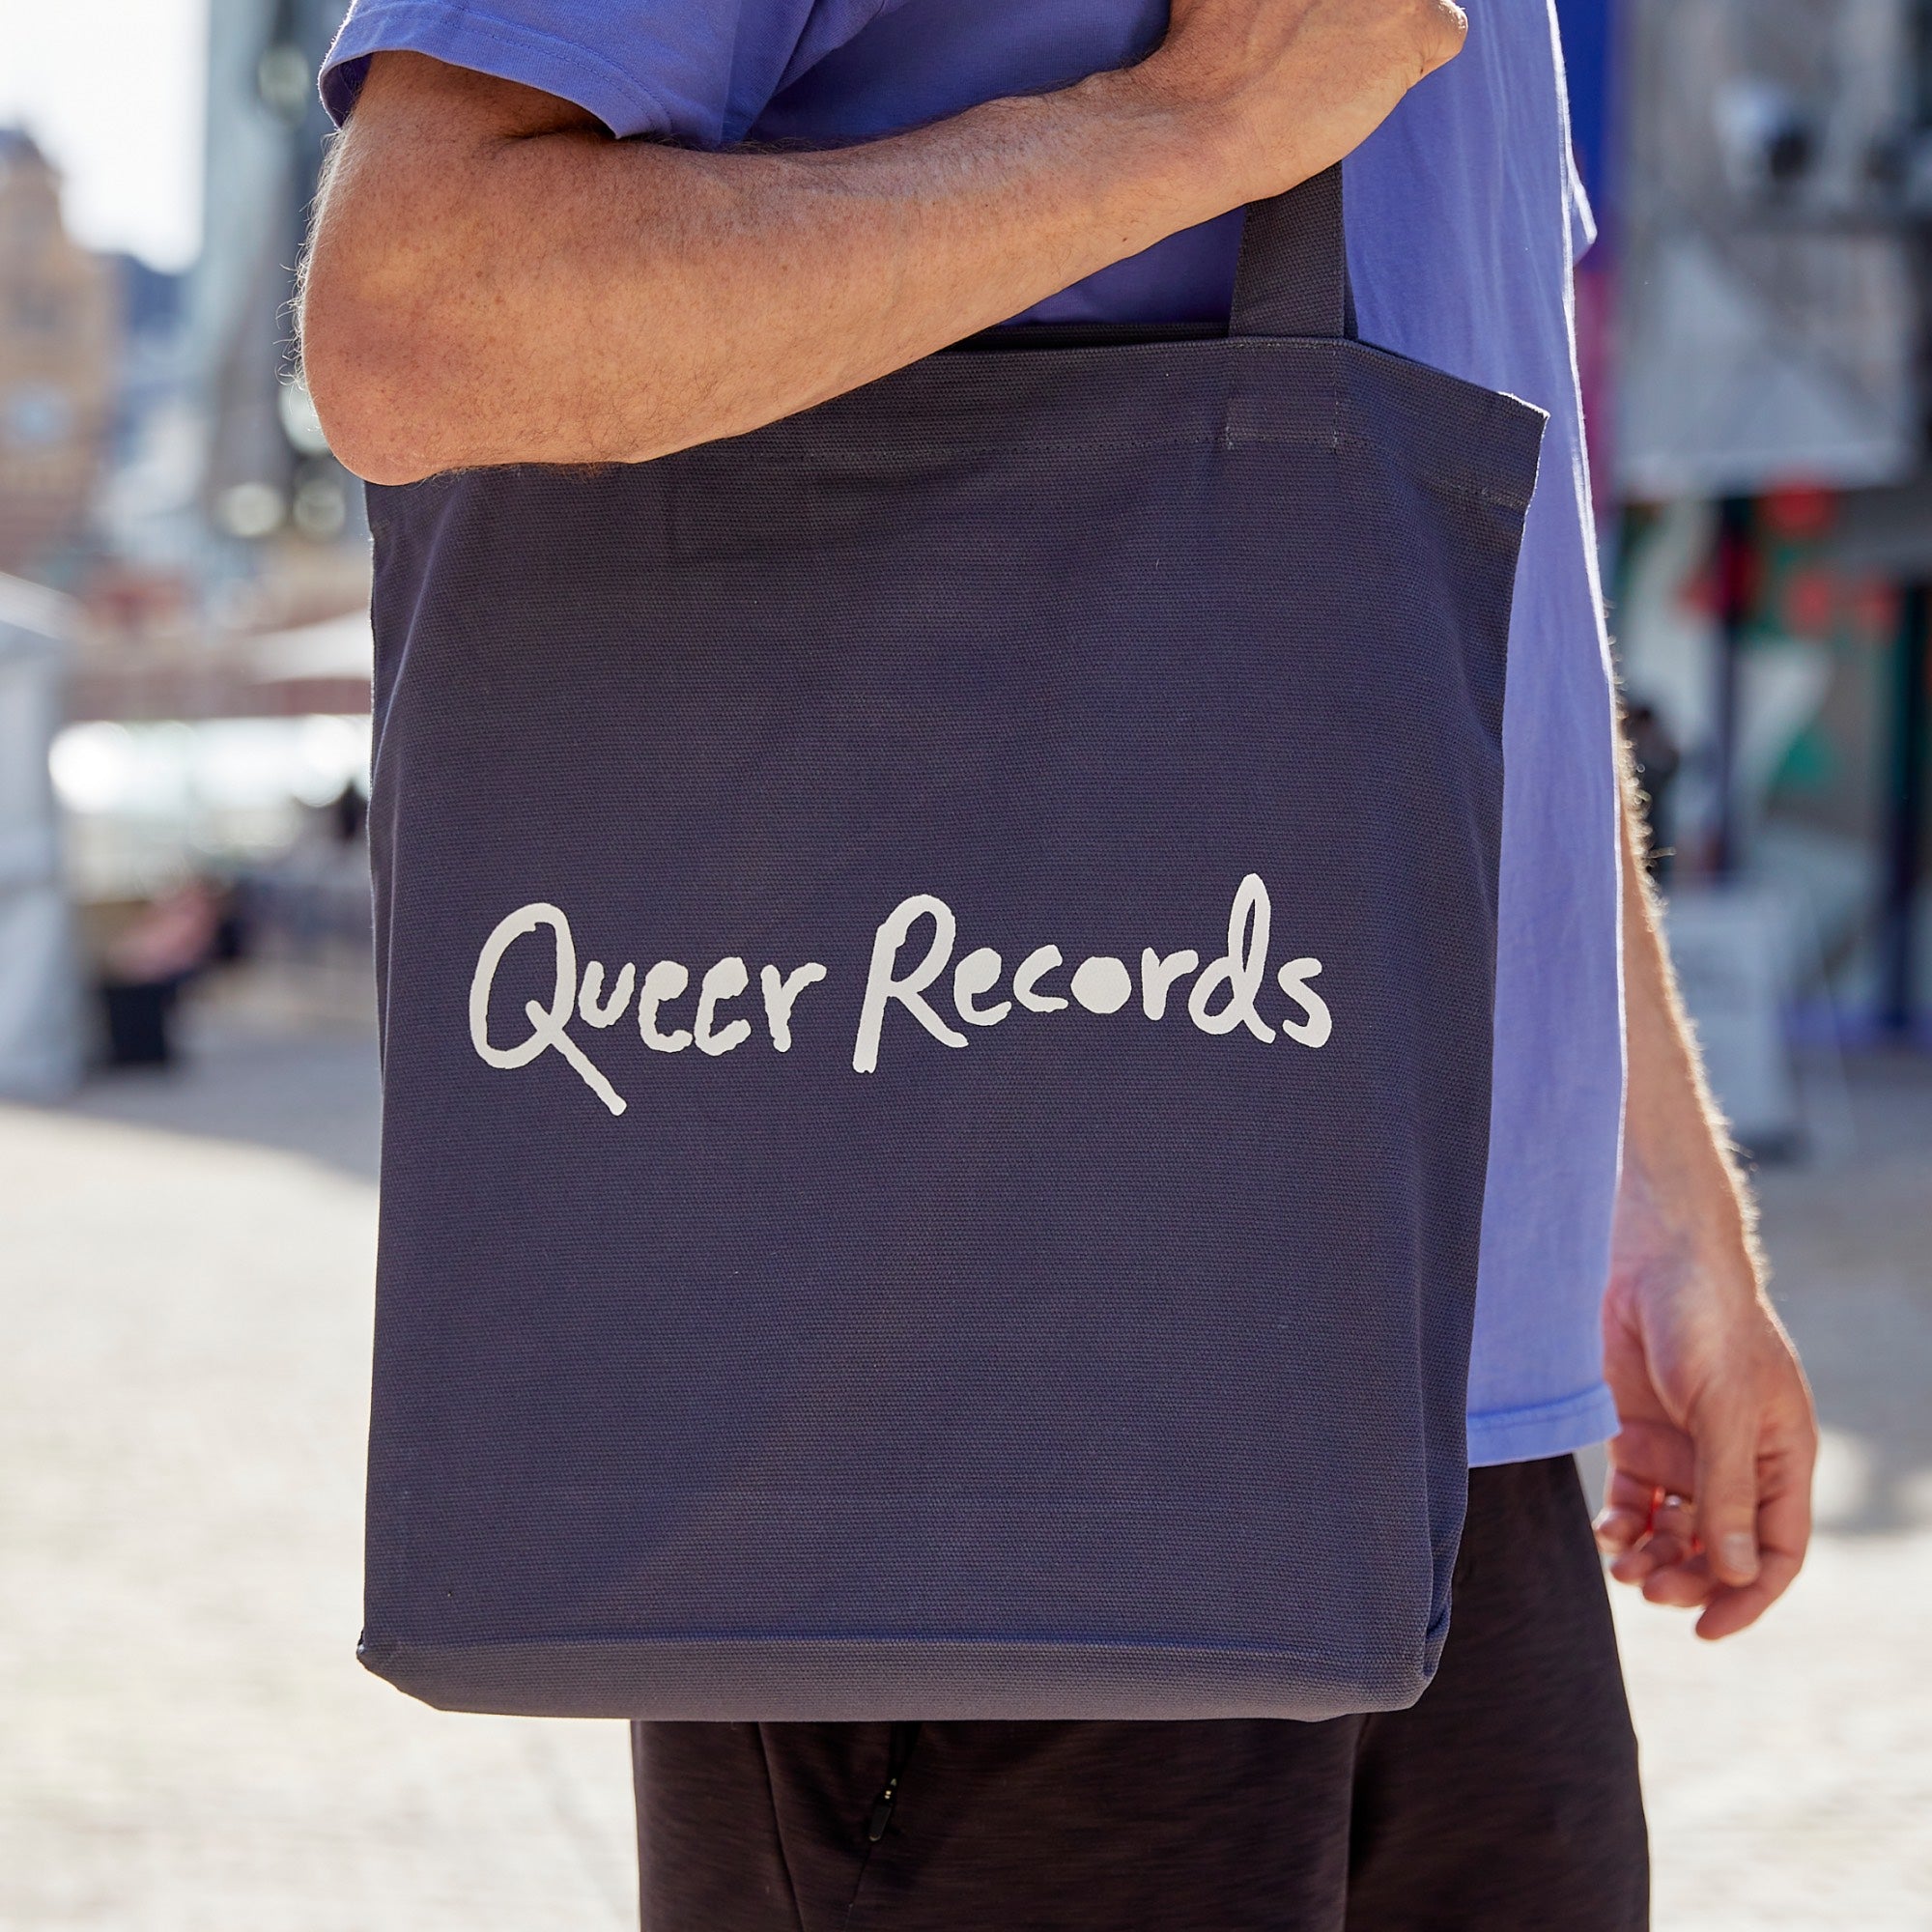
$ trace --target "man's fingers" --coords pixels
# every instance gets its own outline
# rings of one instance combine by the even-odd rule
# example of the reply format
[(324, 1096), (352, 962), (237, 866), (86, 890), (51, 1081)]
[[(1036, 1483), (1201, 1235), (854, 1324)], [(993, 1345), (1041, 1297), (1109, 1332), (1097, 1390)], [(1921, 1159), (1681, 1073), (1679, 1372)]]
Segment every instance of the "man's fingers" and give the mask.
[(1609, 1447), (1608, 1501), (1639, 1503), (1650, 1490), (1690, 1494), (1695, 1476), (1695, 1452), (1690, 1436), (1673, 1424), (1658, 1420), (1627, 1420)]
[(1747, 1398), (1740, 1402), (1727, 1392), (1704, 1404), (1691, 1420), (1696, 1448), (1695, 1511), (1698, 1537), (1718, 1583), (1737, 1588), (1750, 1584), (1758, 1576), (1760, 1560), (1758, 1533), (1757, 1405)]
[(1743, 1588), (1718, 1590), (1711, 1598), (1694, 1627), (1697, 1637), (1709, 1641), (1720, 1640), (1750, 1626), (1784, 1593), (1799, 1572), (1801, 1561), (1787, 1554), (1767, 1548), (1763, 1554), (1757, 1579)]
[(1662, 1492), (1656, 1484), (1613, 1465), (1606, 1481), (1605, 1503), (1593, 1525), (1598, 1546), (1603, 1554), (1614, 1557), (1629, 1551), (1649, 1534), (1655, 1510)]
[[(1612, 1577), (1660, 1605), (1700, 1610), (1695, 1633), (1705, 1640), (1719, 1640), (1749, 1627), (1787, 1589), (1803, 1565), (1810, 1534), (1811, 1452), (1807, 1434), (1766, 1425), (1776, 1447), (1757, 1454), (1764, 1404), (1731, 1409), (1709, 1406), (1694, 1418), (1695, 1455), (1689, 1437), (1651, 1427), (1627, 1431), (1612, 1447), (1612, 1464), (1596, 1530)], [(1720, 1539), (1744, 1532), (1752, 1562), (1741, 1577), (1735, 1548), (1727, 1565)]]
[(1615, 1580), (1632, 1584), (1642, 1583), (1655, 1573), (1680, 1565), (1692, 1556), (1696, 1550), (1694, 1519), (1689, 1503), (1679, 1495), (1652, 1491), (1654, 1499), (1642, 1540), (1615, 1559), (1609, 1568)]
[(1616, 1558), (1629, 1554), (1648, 1532), (1648, 1511), (1605, 1506), (1596, 1519), (1593, 1526), (1598, 1548), (1606, 1556)]
[(1615, 1559), (1609, 1566), (1609, 1574), (1616, 1581), (1629, 1585), (1642, 1585), (1657, 1572), (1683, 1562), (1692, 1553), (1674, 1539), (1648, 1537), (1643, 1541)]
[(1640, 1584), (1659, 1565), (1662, 1557), (1647, 1538), (1621, 1552), (1609, 1565), (1609, 1573), (1615, 1580), (1628, 1584)]
[(1641, 1447), (1628, 1432), (1617, 1443), (1605, 1489), (1605, 1504), (1593, 1524), (1599, 1548), (1610, 1560), (1610, 1575), (1621, 1583), (1639, 1585), (1656, 1571), (1679, 1563), (1692, 1552), (1695, 1523), (1683, 1498), (1667, 1487), (1658, 1471), (1683, 1469), (1681, 1480), (1688, 1489), (1692, 1461), (1688, 1441), (1678, 1444), (1649, 1443), (1650, 1454), (1638, 1461)]
[(1642, 1593), (1646, 1601), (1669, 1607), (1695, 1608), (1707, 1604), (1719, 1587), (1713, 1577), (1708, 1557), (1698, 1552), (1656, 1570), (1643, 1580)]
[(1716, 1641), (1748, 1627), (1788, 1589), (1804, 1565), (1811, 1530), (1811, 1482), (1813, 1458), (1807, 1440), (1789, 1455), (1768, 1462), (1769, 1477), (1757, 1522), (1761, 1564), (1756, 1577), (1745, 1587), (1717, 1591), (1695, 1628), (1698, 1637)]

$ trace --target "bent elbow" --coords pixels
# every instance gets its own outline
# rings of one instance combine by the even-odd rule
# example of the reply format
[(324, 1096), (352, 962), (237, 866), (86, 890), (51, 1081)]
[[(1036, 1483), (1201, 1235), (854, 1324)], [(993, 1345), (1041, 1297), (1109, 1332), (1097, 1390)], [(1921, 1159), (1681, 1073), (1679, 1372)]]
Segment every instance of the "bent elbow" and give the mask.
[(312, 266), (304, 288), (299, 334), (303, 373), (311, 399), (332, 453), (351, 471), (370, 484), (392, 485), (413, 482), (452, 465), (438, 452), (438, 412), (430, 395), (421, 329), (396, 312), (396, 304), (356, 290), (342, 273)]

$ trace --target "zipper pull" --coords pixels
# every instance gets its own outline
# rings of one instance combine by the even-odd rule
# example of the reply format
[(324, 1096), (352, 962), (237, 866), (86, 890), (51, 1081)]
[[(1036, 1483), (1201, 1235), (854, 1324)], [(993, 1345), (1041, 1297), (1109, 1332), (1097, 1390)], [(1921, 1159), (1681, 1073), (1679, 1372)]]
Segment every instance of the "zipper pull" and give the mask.
[(890, 1825), (896, 1799), (899, 1781), (899, 1774), (894, 1773), (874, 1803), (867, 1821), (867, 1833), (868, 1841), (875, 1844), (883, 1838)]
[(887, 1781), (872, 1805), (866, 1828), (867, 1841), (875, 1845), (881, 1841), (890, 1827), (902, 1776), (910, 1758), (921, 1728), (918, 1722), (899, 1722), (893, 1725), (889, 1742)]

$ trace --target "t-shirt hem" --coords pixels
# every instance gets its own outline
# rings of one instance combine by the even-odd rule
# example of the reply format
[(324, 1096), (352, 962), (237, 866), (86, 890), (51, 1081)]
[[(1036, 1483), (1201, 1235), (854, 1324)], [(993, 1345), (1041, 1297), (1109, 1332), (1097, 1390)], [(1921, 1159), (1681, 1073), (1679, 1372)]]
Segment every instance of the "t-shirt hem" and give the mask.
[(1467, 1426), (1468, 1461), (1471, 1468), (1532, 1461), (1570, 1453), (1605, 1441), (1616, 1434), (1620, 1425), (1610, 1389), (1601, 1382), (1586, 1390), (1556, 1402), (1469, 1415)]
[(325, 59), (319, 82), (323, 102), (338, 126), (347, 119), (361, 86), (369, 58), (377, 52), (412, 51), (555, 95), (592, 113), (618, 136), (671, 133), (676, 120), (666, 104), (620, 69), (570, 42), (514, 23), (477, 14), (469, 6), (436, 5), (414, 0), (385, 6), (357, 8)]

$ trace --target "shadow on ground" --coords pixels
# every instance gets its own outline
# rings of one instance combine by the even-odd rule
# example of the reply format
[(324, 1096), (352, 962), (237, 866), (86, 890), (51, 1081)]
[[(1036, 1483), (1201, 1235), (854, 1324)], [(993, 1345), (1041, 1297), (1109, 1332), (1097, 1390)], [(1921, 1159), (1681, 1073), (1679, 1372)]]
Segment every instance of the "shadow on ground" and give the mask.
[(355, 1178), (372, 1180), (377, 1177), (380, 1094), (374, 1029), (342, 1022), (289, 1030), (212, 1012), (190, 1016), (180, 1060), (173, 1067), (98, 1070), (62, 1111), (151, 1129), (242, 1143), (303, 1155)]

